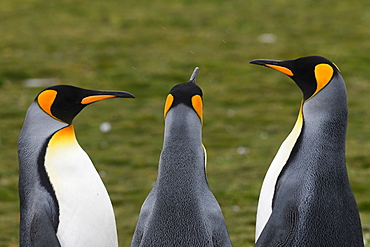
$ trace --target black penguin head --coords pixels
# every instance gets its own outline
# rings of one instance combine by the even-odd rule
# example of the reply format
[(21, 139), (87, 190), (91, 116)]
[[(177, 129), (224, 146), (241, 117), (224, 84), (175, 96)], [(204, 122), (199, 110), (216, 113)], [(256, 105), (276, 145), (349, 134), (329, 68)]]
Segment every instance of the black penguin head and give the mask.
[(135, 98), (132, 94), (122, 91), (107, 91), (89, 90), (67, 85), (57, 85), (45, 89), (39, 93), (35, 100), (38, 104), (41, 109), (49, 115), (57, 120), (65, 122), (71, 124), (74, 117), (86, 106), (90, 104), (104, 99), (111, 98)]
[(250, 63), (260, 65), (266, 66), (277, 70), (287, 75), (292, 78), (301, 89), (303, 93), (303, 99), (306, 101), (310, 99), (315, 95), (328, 84), (336, 73), (339, 73), (339, 69), (331, 62), (325, 58), (318, 56), (307, 56), (309, 57), (304, 57), (293, 60), (283, 60), (285, 61), (271, 60), (257, 59), (250, 62)]
[(196, 67), (190, 79), (187, 83), (182, 83), (175, 86), (171, 89), (169, 94), (166, 99), (164, 111), (165, 118), (169, 110), (179, 104), (183, 104), (193, 109), (197, 114), (203, 123), (203, 109), (202, 96), (203, 96), (201, 88), (195, 84), (196, 80), (196, 77), (200, 68)]

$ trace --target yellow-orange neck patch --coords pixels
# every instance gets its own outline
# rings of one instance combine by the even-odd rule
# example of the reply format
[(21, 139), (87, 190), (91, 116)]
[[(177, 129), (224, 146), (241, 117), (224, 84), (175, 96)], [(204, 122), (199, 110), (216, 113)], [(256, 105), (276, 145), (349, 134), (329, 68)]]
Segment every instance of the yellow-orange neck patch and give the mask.
[(82, 99), (81, 104), (85, 104), (84, 105), (92, 103), (98, 101), (105, 99), (116, 97), (113, 95), (94, 95), (92, 96), (88, 96)]
[(195, 95), (191, 98), (192, 104), (192, 105), (194, 109), (198, 115), (202, 123), (203, 123), (203, 106), (202, 99), (200, 95)]
[(316, 90), (313, 95), (309, 98), (307, 100), (311, 99), (314, 95), (315, 95), (323, 88), (328, 84), (333, 76), (334, 72), (334, 69), (328, 64), (319, 64), (315, 66), (315, 70), (314, 71), (317, 84)]
[[(57, 159), (65, 158), (59, 155), (71, 152), (71, 149), (76, 149), (76, 146), (80, 146), (79, 145), (76, 138), (73, 125), (70, 125), (66, 127), (61, 129), (55, 133), (49, 141), (46, 155), (46, 159), (45, 164), (49, 164), (46, 168), (52, 169), (48, 171), (48, 172), (50, 176), (53, 174), (49, 173), (53, 171), (53, 166), (56, 164), (53, 162), (48, 162), (49, 158), (54, 157), (60, 157)], [(53, 178), (54, 182), (58, 180), (58, 176), (54, 174)]]
[(164, 112), (164, 116), (165, 118), (168, 111), (172, 105), (172, 104), (174, 100), (174, 98), (172, 94), (169, 94), (166, 99), (165, 103)]
[(53, 90), (46, 90), (42, 92), (38, 95), (37, 101), (41, 109), (44, 111), (49, 115), (54, 118), (58, 120), (61, 120), (57, 118), (51, 113), (51, 107), (57, 95), (57, 91)]
[(64, 146), (69, 143), (73, 143), (77, 142), (76, 139), (73, 125), (70, 125), (56, 132), (51, 139), (49, 143), (49, 146), (54, 146), (52, 147), (60, 146), (58, 145)]
[(276, 65), (265, 64), (265, 66), (267, 66), (271, 68), (275, 69), (289, 76), (294, 76), (293, 72), (289, 69), (288, 68)]

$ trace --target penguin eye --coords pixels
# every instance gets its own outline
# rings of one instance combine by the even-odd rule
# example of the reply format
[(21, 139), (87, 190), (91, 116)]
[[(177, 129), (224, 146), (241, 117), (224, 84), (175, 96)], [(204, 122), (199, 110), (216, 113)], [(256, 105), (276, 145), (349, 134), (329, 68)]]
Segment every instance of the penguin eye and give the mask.
[(306, 99), (308, 100), (310, 99), (326, 86), (330, 81), (333, 76), (334, 72), (334, 69), (328, 64), (320, 64), (316, 65), (314, 70), (316, 81), (317, 86), (315, 91), (310, 98)]
[(172, 104), (174, 100), (174, 98), (172, 94), (169, 94), (166, 99), (165, 103), (164, 112), (164, 117), (166, 117), (166, 115), (172, 105)]
[(57, 91), (53, 90), (45, 90), (38, 95), (37, 100), (38, 103), (41, 109), (47, 113), (47, 114), (56, 119), (57, 119), (51, 112), (51, 107), (54, 102), (57, 95)]
[(194, 95), (191, 99), (192, 105), (194, 109), (199, 117), (202, 123), (203, 123), (203, 108), (202, 99), (200, 95)]

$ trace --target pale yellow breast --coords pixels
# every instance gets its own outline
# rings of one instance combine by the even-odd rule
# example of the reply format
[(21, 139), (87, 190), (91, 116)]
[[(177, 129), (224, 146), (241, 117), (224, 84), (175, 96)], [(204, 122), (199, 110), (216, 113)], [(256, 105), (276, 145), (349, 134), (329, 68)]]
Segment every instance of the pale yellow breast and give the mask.
[(49, 143), (46, 151), (45, 162), (45, 167), (51, 183), (55, 191), (60, 210), (59, 221), (57, 236), (63, 246), (118, 246), (115, 221), (112, 205), (109, 196), (103, 183), (100, 177), (88, 156), (80, 146), (75, 137), (73, 126), (71, 125), (60, 130), (54, 134)]

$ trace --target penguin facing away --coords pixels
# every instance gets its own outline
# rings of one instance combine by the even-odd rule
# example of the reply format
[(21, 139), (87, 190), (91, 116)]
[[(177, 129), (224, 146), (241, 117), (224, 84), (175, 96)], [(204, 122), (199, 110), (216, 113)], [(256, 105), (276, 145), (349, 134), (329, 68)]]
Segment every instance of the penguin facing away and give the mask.
[(160, 158), (157, 179), (153, 188), (143, 203), (131, 245), (133, 247), (166, 246), (203, 246), (220, 246), (224, 247), (231, 246), (230, 240), (221, 209), (208, 185), (205, 168), (206, 164), (206, 153), (202, 141), (202, 127), (203, 115), (202, 90), (195, 83), (199, 67), (195, 69), (189, 82), (174, 86), (167, 97), (164, 109), (165, 124), (163, 148)]
[(304, 93), (296, 123), (293, 129), (281, 146), (266, 174), (261, 190), (258, 205), (256, 227), (256, 246), (363, 246), (362, 230), (357, 205), (350, 186), (346, 168), (345, 153), (345, 143), (348, 111), (345, 84), (338, 68), (331, 62), (323, 57), (311, 56), (292, 60), (280, 61), (256, 59), (250, 63), (270, 67), (282, 72), (292, 78)]
[(29, 108), (18, 140), (19, 180), (20, 212), (20, 246), (75, 246), (118, 246), (116, 227), (113, 209), (109, 196), (102, 181), (88, 156), (79, 145), (76, 139), (72, 122), (73, 118), (87, 105), (108, 98), (135, 98), (132, 94), (121, 91), (103, 91), (89, 90), (67, 85), (60, 85), (47, 88), (40, 92)]

